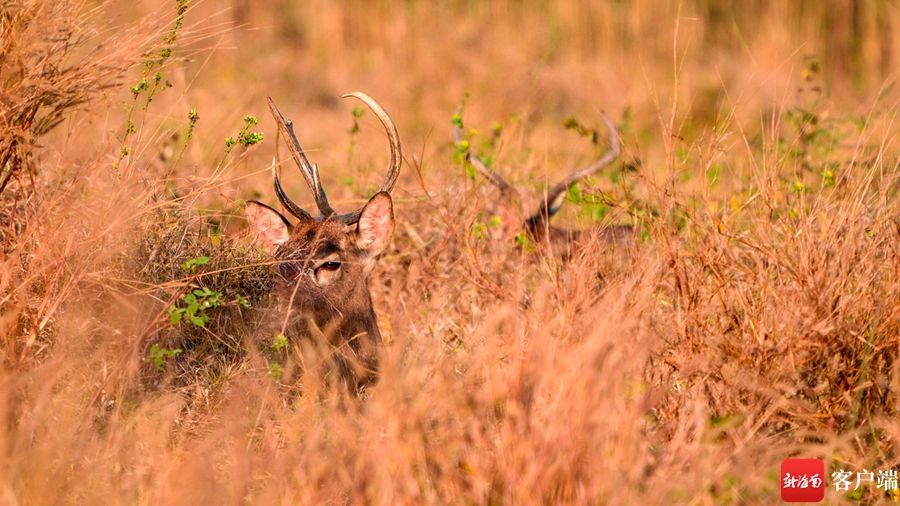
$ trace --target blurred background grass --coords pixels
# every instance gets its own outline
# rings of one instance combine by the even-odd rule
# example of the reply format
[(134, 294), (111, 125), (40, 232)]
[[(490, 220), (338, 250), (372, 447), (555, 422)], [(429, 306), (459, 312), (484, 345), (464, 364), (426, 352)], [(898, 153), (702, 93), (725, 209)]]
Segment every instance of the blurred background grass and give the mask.
[[(201, 116), (184, 170), (203, 175), (221, 154), (211, 148), (239, 130), (244, 114), (259, 115), (263, 132), (274, 132), (263, 98), (270, 94), (297, 123), (306, 148), (314, 152), (331, 189), (350, 176), (363, 180), (356, 186), (374, 185), (380, 176), (369, 168), (382, 165), (377, 135), (360, 135), (363, 147), (348, 155), (351, 104), (339, 104), (339, 94), (359, 88), (378, 98), (393, 114), (403, 134), (407, 157), (418, 156), (430, 180), (440, 180), (446, 168), (438, 163), (449, 142), (449, 118), (468, 91), (467, 124), (486, 134), (495, 121), (508, 129), (499, 154), (505, 174), (537, 191), (548, 175), (556, 177), (592, 153), (559, 125), (570, 115), (595, 126), (599, 109), (607, 110), (623, 129), (630, 156), (650, 167), (665, 167), (667, 150), (690, 150), (697, 142), (727, 128), (738, 128), (750, 141), (759, 140), (764, 124), (780, 128), (785, 112), (793, 108), (808, 112), (834, 130), (836, 121), (858, 122), (893, 105), (900, 42), (892, 35), (900, 17), (897, 2), (703, 2), (302, 2), (265, 0), (254, 2), (200, 2), (191, 5), (173, 63), (163, 72), (174, 88), (158, 94), (152, 108), (155, 128), (141, 137), (149, 142), (184, 133), (188, 110), (195, 109)], [(174, 8), (174, 3), (138, 2), (125, 6), (110, 5), (111, 20), (129, 22)], [(268, 151), (249, 156), (240, 170), (260, 169), (268, 164)], [(354, 156), (368, 158), (354, 174), (342, 172)], [(254, 188), (267, 189), (265, 175), (252, 180)], [(406, 170), (402, 190), (410, 192), (411, 171)], [(291, 189), (303, 191), (295, 179)]]

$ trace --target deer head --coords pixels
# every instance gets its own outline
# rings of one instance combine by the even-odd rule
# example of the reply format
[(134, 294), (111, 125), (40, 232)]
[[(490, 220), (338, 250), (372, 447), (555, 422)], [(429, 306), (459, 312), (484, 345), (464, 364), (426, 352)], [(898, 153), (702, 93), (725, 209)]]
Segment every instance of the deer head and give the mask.
[[(562, 207), (568, 190), (577, 183), (598, 172), (615, 161), (620, 154), (621, 142), (615, 125), (605, 112), (600, 113), (608, 131), (608, 150), (588, 165), (573, 171), (565, 178), (549, 188), (536, 210), (529, 215), (522, 207), (519, 192), (497, 172), (491, 168), (469, 148), (466, 153), (466, 159), (482, 176), (499, 189), (500, 195), (500, 206), (504, 223), (507, 228), (507, 235), (514, 235), (523, 232), (538, 245), (548, 247), (552, 250), (568, 254), (579, 241), (584, 231), (560, 228), (551, 225), (550, 220)], [(619, 240), (632, 236), (632, 227), (625, 225), (617, 225), (601, 229), (600, 233), (603, 238), (609, 240)], [(459, 126), (454, 126), (454, 134), (457, 144), (462, 140), (462, 132)]]
[(345, 214), (336, 213), (330, 204), (321, 183), (317, 166), (310, 163), (294, 132), (292, 122), (285, 119), (270, 97), (268, 103), (282, 136), (287, 139), (291, 155), (312, 192), (318, 211), (318, 216), (311, 215), (287, 196), (280, 181), (276, 166), (273, 162), (273, 179), (275, 192), (281, 204), (296, 221), (292, 222), (280, 212), (258, 201), (248, 201), (245, 212), (261, 243), (276, 260), (282, 291), (289, 294), (291, 316), (301, 332), (310, 335), (324, 335), (333, 349), (344, 380), (357, 386), (373, 378), (377, 368), (378, 353), (382, 343), (367, 282), (378, 256), (388, 245), (394, 226), (393, 208), (390, 193), (398, 177), (401, 164), (401, 150), (398, 132), (389, 115), (370, 97), (359, 91), (341, 97), (354, 97), (365, 103), (379, 119), (387, 132), (390, 145), (390, 161), (388, 171), (380, 190), (361, 208)]

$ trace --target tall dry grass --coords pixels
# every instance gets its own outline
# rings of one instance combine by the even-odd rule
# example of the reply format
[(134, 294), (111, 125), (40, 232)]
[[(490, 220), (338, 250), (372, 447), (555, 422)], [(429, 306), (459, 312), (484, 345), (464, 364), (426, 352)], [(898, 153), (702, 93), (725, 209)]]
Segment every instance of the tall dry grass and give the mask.
[[(878, 1), (859, 13), (858, 36), (836, 37), (835, 13), (810, 2), (720, 12), (711, 1), (661, 8), (650, 2), (588, 6), (505, 3), (236, 3), (226, 12), (217, 5), (149, 2), (88, 12), (75, 26), (88, 30), (100, 23), (131, 23), (153, 8), (158, 22), (99, 60), (121, 70), (139, 61), (108, 101), (58, 113), (62, 121), (29, 151), (38, 188), (25, 200), (3, 191), (5, 241), (0, 282), (3, 367), (0, 373), (0, 497), (9, 504), (402, 503), (772, 503), (778, 499), (778, 465), (785, 456), (823, 457), (831, 469), (897, 468), (898, 349), (898, 165), (891, 43), (877, 27), (898, 22), (896, 5)], [(384, 255), (370, 283), (386, 345), (380, 382), (361, 399), (349, 398), (298, 366), (328, 359), (326, 353), (300, 338), (276, 347), (277, 302), (269, 299), (266, 261), (242, 245), (241, 200), (260, 196), (271, 201), (267, 164), (275, 148), (268, 118), (249, 129), (267, 133), (260, 145), (224, 147), (247, 114), (261, 114), (267, 93), (281, 99), (322, 170), (331, 199), (346, 207), (364, 199), (387, 158), (370, 117), (355, 119), (334, 97), (357, 87), (376, 95), (400, 125), (407, 159), (395, 198), (398, 222), (392, 249)], [(567, 262), (487, 239), (495, 193), (453, 160), (449, 119), (467, 90), (466, 125), (479, 129), (473, 140), (536, 203), (546, 183), (591, 156), (589, 144), (561, 127), (568, 114), (593, 127), (597, 107), (608, 109), (623, 130), (626, 152), (622, 162), (572, 196), (563, 220), (584, 228), (615, 220), (637, 226), (639, 242), (610, 248), (598, 237)], [(168, 311), (187, 290), (203, 286), (221, 292), (230, 304), (212, 311), (205, 328), (170, 323)], [(89, 50), (71, 64), (87, 73), (73, 90), (99, 90), (122, 74), (98, 70)], [(9, 39), (24, 55), (41, 49), (53, 23), (29, 25), (38, 35)], [(870, 486), (849, 498), (829, 491), (829, 501), (887, 499)], [(152, 346), (182, 352), (153, 363)], [(284, 166), (291, 190), (301, 192), (300, 181)], [(494, 119), (502, 125), (494, 143), (487, 141)], [(181, 264), (202, 255), (210, 262), (191, 268)], [(251, 298), (250, 309), (233, 303), (237, 294)], [(29, 6), (54, 12), (55, 4), (35, 2)], [(116, 42), (123, 31), (99, 31)]]

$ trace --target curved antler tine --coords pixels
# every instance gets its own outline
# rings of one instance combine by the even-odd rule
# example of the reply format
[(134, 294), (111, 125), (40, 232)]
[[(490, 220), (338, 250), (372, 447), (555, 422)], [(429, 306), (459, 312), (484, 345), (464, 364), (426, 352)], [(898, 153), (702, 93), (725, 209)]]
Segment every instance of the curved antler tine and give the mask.
[[(324, 219), (334, 214), (321, 183), (316, 165), (310, 163), (303, 150), (293, 130), (293, 123), (285, 118), (278, 109), (271, 97), (268, 97), (268, 105), (281, 133), (286, 139), (293, 159), (303, 175), (314, 197), (317, 206)], [(276, 191), (281, 195), (284, 191), (279, 191), (280, 185), (276, 175)]]
[(606, 113), (601, 110), (601, 116), (605, 123), (609, 133), (608, 139), (609, 149), (599, 158), (589, 165), (575, 171), (551, 188), (542, 202), (537, 212), (526, 221), (531, 224), (537, 223), (556, 214), (561, 207), (563, 198), (568, 190), (578, 182), (592, 175), (612, 163), (618, 158), (621, 148), (621, 141), (614, 123)]
[(272, 173), (276, 195), (281, 203), (291, 215), (301, 220), (311, 220), (312, 216), (289, 198), (286, 194), (282, 186), (278, 175), (277, 168), (276, 158), (273, 158), (272, 165)]
[[(472, 153), (471, 147), (466, 149), (466, 159), (476, 170), (479, 173), (500, 190), (501, 196), (507, 199), (513, 198), (517, 193), (514, 187), (507, 182), (501, 175), (492, 169), (479, 157)], [(462, 130), (458, 125), (454, 124), (454, 139), (457, 144), (463, 140), (462, 135)]]
[[(391, 193), (399, 174), (402, 162), (402, 154), (399, 134), (393, 121), (385, 110), (372, 98), (368, 95), (362, 92), (357, 91), (344, 94), (340, 98), (347, 98), (352, 97), (361, 100), (375, 114), (382, 124), (388, 137), (390, 148), (390, 160), (387, 174), (379, 192)], [(343, 214), (338, 217), (341, 221), (347, 224), (352, 224), (357, 222), (362, 212), (362, 208), (350, 213)]]
[(399, 134), (394, 123), (386, 111), (372, 98), (365, 93), (356, 91), (342, 95), (341, 98), (355, 97), (364, 103), (378, 118), (382, 124), (388, 137), (390, 148), (390, 161), (388, 171), (380, 191), (389, 193), (392, 189), (399, 175), (402, 161), (402, 155)]

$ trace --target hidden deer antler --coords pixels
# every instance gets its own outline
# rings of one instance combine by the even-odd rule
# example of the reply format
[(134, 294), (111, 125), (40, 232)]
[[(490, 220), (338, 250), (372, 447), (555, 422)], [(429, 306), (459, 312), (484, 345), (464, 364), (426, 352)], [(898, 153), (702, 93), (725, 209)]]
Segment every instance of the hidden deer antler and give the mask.
[[(619, 156), (621, 149), (621, 141), (614, 123), (606, 113), (601, 111), (601, 116), (607, 127), (609, 148), (605, 153), (590, 164), (572, 172), (565, 178), (550, 188), (537, 211), (525, 220), (525, 224), (531, 231), (539, 227), (560, 210), (566, 192), (578, 182), (598, 172), (615, 161)], [(470, 150), (466, 150), (466, 159), (475, 169), (500, 190), (501, 197), (508, 200), (512, 200), (518, 196), (518, 192), (498, 173), (492, 169), (480, 158)], [(457, 143), (462, 142), (462, 132), (458, 125), (454, 125), (454, 136)]]
[(529, 227), (536, 227), (557, 213), (560, 209), (566, 193), (570, 188), (582, 180), (593, 175), (612, 163), (618, 158), (621, 148), (621, 141), (614, 123), (606, 113), (601, 110), (601, 116), (605, 123), (608, 130), (608, 139), (609, 149), (600, 157), (590, 164), (572, 172), (565, 178), (550, 188), (536, 212), (525, 221)]
[[(522, 228), (507, 228), (508, 231), (526, 232), (531, 238), (541, 243), (549, 243), (553, 249), (561, 247), (563, 251), (571, 251), (573, 245), (584, 235), (581, 231), (563, 229), (549, 225), (549, 219), (560, 210), (567, 192), (576, 183), (598, 172), (612, 163), (618, 158), (621, 150), (621, 141), (614, 124), (607, 114), (600, 112), (608, 131), (608, 150), (587, 166), (575, 170), (548, 190), (536, 211), (529, 216), (521, 207), (521, 201), (515, 188), (466, 146), (465, 154), (467, 162), (479, 173), (500, 190), (501, 207), (513, 210), (512, 221), (523, 220), (516, 225)], [(612, 225), (601, 229), (600, 234), (607, 239), (618, 241), (633, 233), (633, 228), (628, 225)], [(463, 137), (460, 125), (456, 124), (454, 128), (454, 136), (458, 146), (462, 146)]]
[[(465, 154), (467, 163), (468, 162), (483, 176), (500, 189), (501, 197), (507, 200), (515, 200), (518, 196), (518, 191), (511, 185), (498, 173), (492, 169), (479, 157), (472, 153), (471, 149), (467, 149)], [(454, 124), (454, 140), (459, 145), (463, 140), (463, 135), (462, 130), (458, 124)]]

